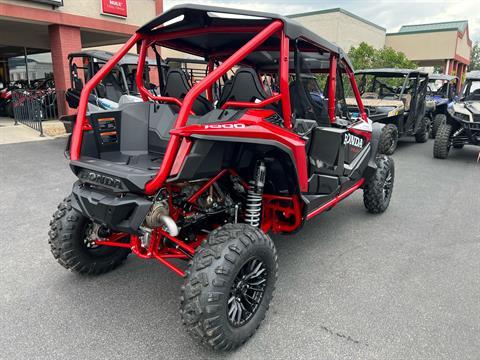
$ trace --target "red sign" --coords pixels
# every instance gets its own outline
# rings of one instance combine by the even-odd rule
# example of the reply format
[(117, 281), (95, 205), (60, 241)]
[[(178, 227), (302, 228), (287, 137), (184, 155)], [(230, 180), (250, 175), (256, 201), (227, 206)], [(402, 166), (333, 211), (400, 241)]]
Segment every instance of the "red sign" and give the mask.
[(127, 17), (127, 0), (102, 0), (102, 13), (110, 15), (120, 16), (123, 17)]

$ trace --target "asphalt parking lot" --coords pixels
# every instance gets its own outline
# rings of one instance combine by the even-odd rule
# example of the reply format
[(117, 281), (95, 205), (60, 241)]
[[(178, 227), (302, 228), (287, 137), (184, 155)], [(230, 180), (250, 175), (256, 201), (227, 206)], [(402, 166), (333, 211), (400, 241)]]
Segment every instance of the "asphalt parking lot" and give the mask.
[[(480, 351), (480, 163), (476, 163), (478, 147), (452, 152), (448, 160), (433, 160), (431, 141), (423, 145), (408, 141), (402, 143), (394, 156), (396, 167), (395, 187), (390, 208), (381, 216), (368, 215), (363, 206), (361, 192), (357, 192), (332, 211), (321, 215), (309, 222), (298, 235), (274, 237), (279, 254), (279, 278), (275, 295), (266, 319), (255, 336), (244, 347), (224, 357), (235, 359), (478, 359)], [(181, 279), (159, 264), (131, 257), (123, 267), (100, 277), (81, 277), (63, 269), (51, 256), (47, 240), (49, 220), (59, 201), (69, 192), (74, 179), (62, 154), (65, 138), (47, 141), (0, 146), (0, 215), (2, 231), (0, 253), (0, 359), (214, 359), (220, 356), (202, 348), (184, 332), (178, 312)]]

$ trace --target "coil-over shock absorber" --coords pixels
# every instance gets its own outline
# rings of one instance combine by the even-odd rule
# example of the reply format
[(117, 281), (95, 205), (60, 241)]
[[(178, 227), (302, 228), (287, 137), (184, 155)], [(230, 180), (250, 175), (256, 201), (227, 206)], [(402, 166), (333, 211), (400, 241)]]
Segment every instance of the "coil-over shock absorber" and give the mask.
[(249, 188), (247, 192), (246, 209), (245, 222), (255, 227), (259, 227), (261, 219), (262, 203), (262, 197), (265, 184), (266, 174), (266, 168), (264, 160), (259, 160), (256, 164), (254, 178), (249, 181)]

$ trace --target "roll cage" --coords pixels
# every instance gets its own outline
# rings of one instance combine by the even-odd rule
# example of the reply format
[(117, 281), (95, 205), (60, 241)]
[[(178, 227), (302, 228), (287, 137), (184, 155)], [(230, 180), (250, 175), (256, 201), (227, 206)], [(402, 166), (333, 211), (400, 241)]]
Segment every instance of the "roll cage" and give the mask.
[(468, 73), (467, 74), (466, 79), (461, 92), (461, 99), (469, 101), (480, 101), (480, 71), (473, 71)]
[[(391, 92), (391, 95), (398, 97), (399, 100), (402, 96), (402, 95), (411, 90), (415, 97), (419, 81), (420, 82), (426, 80), (428, 81), (428, 74), (420, 71), (405, 69), (370, 69), (368, 70), (359, 70), (355, 72), (356, 76), (360, 78), (360, 89), (362, 95), (365, 92), (376, 92), (378, 84), (378, 90), (385, 88)], [(401, 88), (394, 88), (386, 83), (390, 79), (403, 79)], [(408, 84), (410, 80), (414, 81), (413, 88), (409, 88)], [(368, 77), (371, 77), (369, 85), (367, 84), (368, 80)], [(378, 79), (386, 79), (382, 81)]]
[[(177, 130), (186, 126), (195, 100), (202, 94), (207, 94), (207, 98), (212, 102), (214, 84), (233, 68), (240, 65), (253, 66), (256, 70), (266, 72), (278, 71), (278, 92), (259, 102), (227, 101), (220, 108), (225, 109), (229, 107), (251, 109), (259, 109), (279, 102), (283, 128), (291, 131), (292, 137), (300, 141), (302, 137), (293, 132), (294, 118), (291, 105), (290, 82), (291, 77), (299, 76), (298, 71), (295, 67), (295, 59), (299, 52), (311, 52), (321, 54), (327, 59), (328, 66), (311, 66), (312, 73), (327, 74), (327, 108), (328, 118), (331, 124), (336, 124), (336, 104), (338, 76), (341, 71), (348, 76), (357, 103), (361, 120), (368, 121), (357, 87), (353, 70), (348, 59), (341, 49), (304, 28), (293, 20), (272, 14), (243, 11), (214, 7), (191, 5), (184, 5), (173, 8), (139, 29), (126, 43), (93, 77), (84, 87), (81, 94), (77, 117), (71, 140), (70, 153), (71, 160), (80, 160), (83, 131), (91, 129), (87, 115), (88, 96), (104, 78), (134, 46), (139, 46), (140, 50), (136, 76), (136, 84), (143, 100), (176, 105), (180, 108), (172, 129)], [(206, 76), (200, 81), (194, 84), (183, 99), (152, 94), (145, 86), (143, 78), (147, 53), (150, 47), (158, 54), (158, 47), (165, 47), (204, 57), (208, 63)], [(155, 177), (146, 184), (144, 191), (147, 195), (155, 194), (162, 187), (169, 176), (174, 165), (177, 154), (186, 152), (185, 143), (178, 131), (171, 131), (171, 135), (160, 167)], [(240, 19), (223, 18), (217, 14), (239, 15)], [(278, 58), (272, 58), (271, 53), (278, 53)], [(178, 17), (180, 20), (172, 24)], [(262, 55), (266, 59), (259, 59)]]
[(459, 78), (455, 76), (451, 75), (441, 74), (430, 74), (429, 77), (429, 81), (427, 87), (427, 94), (433, 96), (440, 96), (444, 98), (453, 99), (457, 93)]

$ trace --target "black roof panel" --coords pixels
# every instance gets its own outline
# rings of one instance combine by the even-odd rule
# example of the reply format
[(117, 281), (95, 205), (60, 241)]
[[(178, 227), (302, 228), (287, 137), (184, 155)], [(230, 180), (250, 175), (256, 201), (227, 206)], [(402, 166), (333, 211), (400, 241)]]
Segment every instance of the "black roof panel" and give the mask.
[[(337, 54), (346, 59), (347, 63), (351, 65), (350, 61), (341, 48), (309, 30), (304, 27), (296, 21), (290, 18), (276, 14), (220, 7), (191, 4), (182, 4), (171, 8), (159, 16), (138, 29), (137, 32), (144, 34), (160, 34), (183, 30), (202, 28), (210, 26), (266, 26), (273, 20), (279, 20), (283, 22), (285, 34), (291, 39), (296, 40), (301, 38), (324, 49)], [(228, 44), (233, 46), (243, 42), (245, 35), (237, 35), (238, 39), (232, 34), (215, 34), (215, 37), (208, 36), (208, 41), (201, 36), (197, 36), (195, 41), (187, 39), (175, 39), (174, 42), (179, 45), (194, 46), (199, 48), (199, 52), (203, 51), (206, 53), (215, 49), (220, 49)], [(180, 20), (170, 24), (162, 25), (177, 18)], [(220, 35), (228, 35), (226, 38)], [(225, 41), (230, 39), (230, 43)], [(181, 15), (184, 19), (180, 19)]]

